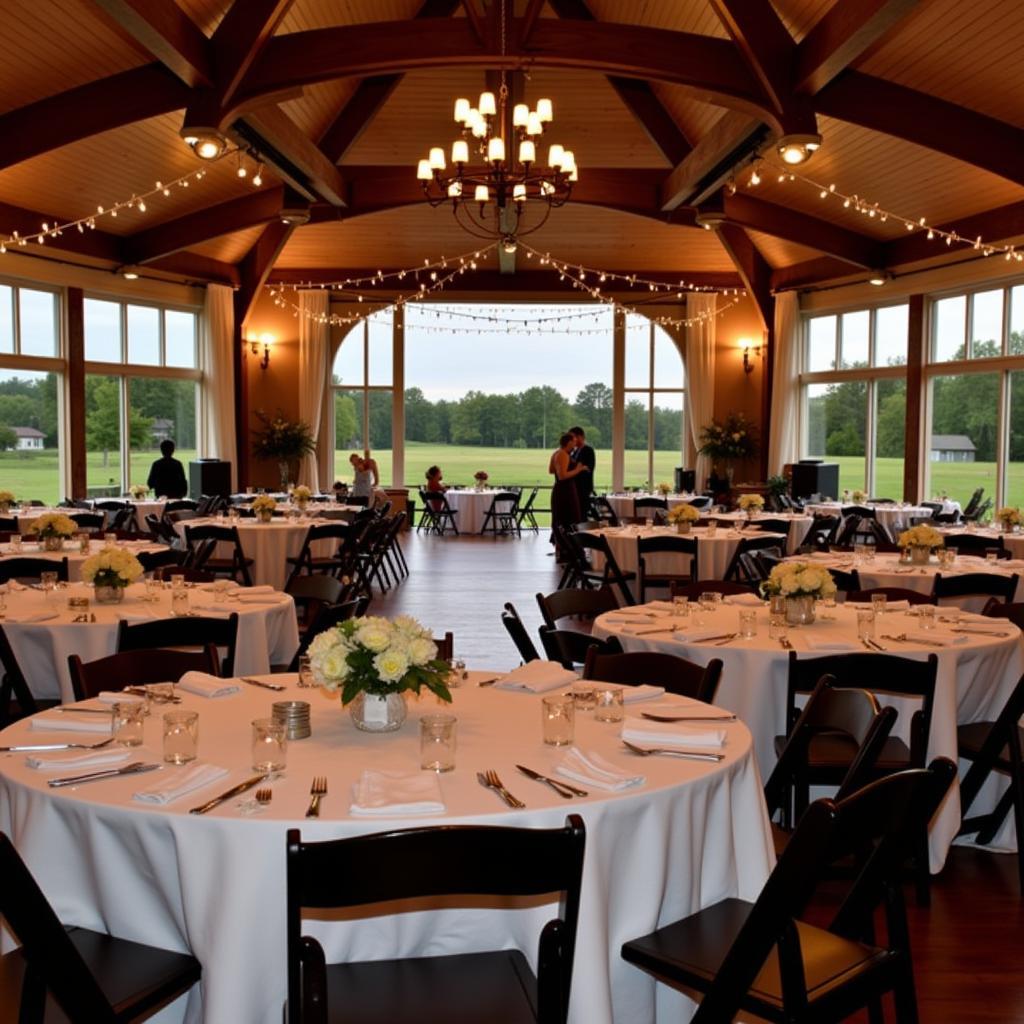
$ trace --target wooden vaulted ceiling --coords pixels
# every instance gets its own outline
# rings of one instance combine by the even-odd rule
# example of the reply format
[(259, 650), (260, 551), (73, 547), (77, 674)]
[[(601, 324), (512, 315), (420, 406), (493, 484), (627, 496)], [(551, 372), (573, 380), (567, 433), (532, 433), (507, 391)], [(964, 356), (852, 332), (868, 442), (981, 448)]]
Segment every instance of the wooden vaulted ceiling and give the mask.
[[(1024, 69), (1017, 57), (1024, 43), (1024, 5), (1015, 0), (763, 0), (510, 0), (506, 58), (498, 50), (499, 0), (7, 0), (0, 57), (0, 235), (37, 230), (41, 221), (70, 220), (202, 166), (179, 136), (185, 116), (214, 125), (267, 158), (261, 190), (238, 178), (232, 156), (210, 166), (202, 182), (82, 233), (48, 240), (44, 254), (110, 268), (141, 263), (154, 273), (235, 284), (250, 298), (265, 279), (331, 281), (362, 271), (397, 268), (474, 247), (447, 211), (423, 205), (413, 170), (429, 146), (452, 141), (451, 99), (481, 92), (487, 72), (501, 67), (525, 77), (525, 99), (550, 96), (555, 103), (554, 137), (575, 150), (582, 174), (573, 198), (529, 242), (569, 262), (729, 286), (745, 283), (757, 293), (965, 257), (964, 245), (944, 246), (819, 198), (815, 190), (765, 174), (756, 190), (747, 186), (753, 149), (786, 132), (820, 132), (824, 143), (805, 173), (895, 211), (995, 243), (1024, 237)], [(694, 221), (699, 207), (716, 204), (725, 212), (721, 229), (705, 232)], [(280, 222), (283, 207), (309, 209), (310, 222), (295, 229)], [(537, 279), (520, 253), (519, 280)], [(737, 167), (738, 190), (724, 189)]]

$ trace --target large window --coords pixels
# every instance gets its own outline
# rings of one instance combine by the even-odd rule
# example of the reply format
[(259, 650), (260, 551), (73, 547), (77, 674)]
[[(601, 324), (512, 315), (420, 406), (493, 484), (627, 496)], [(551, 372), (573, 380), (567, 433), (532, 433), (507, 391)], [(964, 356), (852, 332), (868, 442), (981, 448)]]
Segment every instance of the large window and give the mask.
[(908, 313), (906, 304), (809, 317), (805, 322), (805, 359), (801, 379), (804, 396), (802, 415), (803, 456), (839, 463), (840, 489), (867, 489), (873, 496), (900, 499), (903, 491)]
[(52, 290), (0, 283), (0, 489), (12, 491), (19, 500), (35, 499), (53, 503), (62, 498), (61, 437), (61, 398), (64, 364), (61, 358), (61, 337), (58, 293)]
[(163, 439), (173, 440), (177, 448), (176, 456), (186, 463), (195, 457), (197, 432), (197, 389), (201, 376), (198, 364), (198, 317), (194, 311), (87, 297), (84, 303), (86, 378), (86, 412), (87, 488), (90, 496), (119, 495), (131, 484), (144, 484)]

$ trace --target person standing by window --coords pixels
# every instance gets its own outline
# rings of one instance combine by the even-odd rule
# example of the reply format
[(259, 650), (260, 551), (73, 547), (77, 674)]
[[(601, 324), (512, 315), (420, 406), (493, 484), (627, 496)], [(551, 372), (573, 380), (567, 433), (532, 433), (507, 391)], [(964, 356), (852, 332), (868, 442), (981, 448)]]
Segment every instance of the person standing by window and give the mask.
[(153, 462), (146, 484), (153, 492), (155, 496), (176, 499), (185, 498), (188, 492), (188, 486), (182, 462), (172, 457), (176, 447), (172, 440), (166, 439), (160, 443), (161, 458)]

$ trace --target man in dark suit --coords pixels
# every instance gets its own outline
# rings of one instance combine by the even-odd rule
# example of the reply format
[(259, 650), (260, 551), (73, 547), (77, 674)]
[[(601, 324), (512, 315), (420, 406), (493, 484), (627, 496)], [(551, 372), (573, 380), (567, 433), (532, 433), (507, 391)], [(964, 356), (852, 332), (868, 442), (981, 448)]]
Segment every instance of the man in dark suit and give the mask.
[(162, 457), (153, 462), (146, 485), (153, 490), (154, 496), (176, 499), (184, 498), (189, 490), (182, 462), (172, 457), (176, 447), (173, 441), (167, 439), (161, 442), (160, 449)]
[(585, 432), (581, 426), (570, 427), (569, 433), (575, 438), (575, 447), (570, 454), (570, 458), (573, 464), (579, 464), (586, 467), (586, 471), (579, 474), (574, 478), (578, 493), (581, 513), (585, 516), (589, 516), (590, 497), (594, 492), (594, 472), (596, 464), (596, 456), (593, 448), (586, 443)]

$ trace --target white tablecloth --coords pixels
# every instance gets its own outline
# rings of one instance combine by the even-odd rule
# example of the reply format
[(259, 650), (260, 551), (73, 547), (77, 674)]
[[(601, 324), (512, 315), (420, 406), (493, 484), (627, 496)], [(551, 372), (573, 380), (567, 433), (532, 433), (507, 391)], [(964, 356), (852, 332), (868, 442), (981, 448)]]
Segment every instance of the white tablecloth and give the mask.
[[(727, 725), (726, 759), (720, 765), (627, 754), (617, 740), (619, 728), (578, 715), (576, 742), (647, 778), (644, 786), (570, 801), (515, 771), (517, 761), (549, 775), (565, 753), (541, 742), (540, 696), (467, 685), (456, 691), (452, 712), (458, 717), (457, 768), (439, 779), (448, 813), (438, 816), (355, 818), (348, 815), (352, 785), (364, 768), (416, 773), (419, 763), (418, 716), (439, 710), (435, 698), (411, 699), (409, 721), (394, 735), (359, 733), (335, 700), (294, 686), (294, 676), (273, 676), (292, 684), (284, 695), (248, 688), (229, 698), (206, 700), (183, 694), (182, 708), (200, 711), (200, 757), (232, 770), (220, 783), (162, 808), (131, 801), (130, 794), (156, 777), (116, 779), (75, 789), (47, 790), (45, 774), (25, 767), (23, 754), (0, 758), (0, 828), (9, 833), (62, 920), (171, 949), (191, 950), (204, 967), (200, 991), (191, 992), (183, 1019), (214, 1024), (279, 1024), (286, 994), (285, 829), (297, 826), (305, 839), (322, 840), (398, 828), (461, 823), (557, 828), (574, 811), (585, 817), (587, 843), (570, 1012), (572, 1024), (676, 1022), (689, 1019), (690, 1002), (620, 959), (621, 943), (729, 896), (756, 897), (773, 863), (760, 780), (748, 730), (740, 723)], [(550, 904), (511, 911), (462, 908), (346, 922), (305, 921), (304, 930), (324, 943), (328, 962), (478, 950), (516, 944), (534, 963), (539, 931), (554, 909)], [(259, 816), (243, 817), (233, 799), (203, 817), (186, 811), (249, 775), (250, 719), (268, 714), (271, 702), (284, 698), (311, 701), (313, 737), (289, 744), (287, 775), (273, 784), (273, 803)], [(528, 808), (514, 812), (476, 782), (476, 771), (492, 767)], [(330, 783), (319, 820), (303, 819), (312, 775), (327, 774)], [(145, 722), (144, 760), (160, 759), (159, 718)], [(28, 723), (17, 723), (2, 733), (4, 744), (29, 736)]]
[[(657, 498), (666, 497), (669, 509), (681, 504), (689, 503), (699, 495), (691, 494), (670, 494), (666, 496), (648, 492), (637, 492), (633, 493), (608, 494), (605, 496), (616, 515), (620, 517), (632, 517), (637, 514), (634, 508), (634, 501), (639, 498)], [(644, 514), (649, 518), (653, 517), (653, 509), (641, 508), (639, 514)]]
[(750, 519), (744, 512), (733, 512), (729, 513), (715, 513), (708, 516), (722, 523), (726, 523), (731, 525), (752, 523), (754, 525), (764, 521), (784, 521), (788, 523), (788, 536), (786, 548), (787, 553), (792, 554), (802, 545), (813, 523), (813, 517), (809, 515), (796, 515), (785, 513), (757, 513)]
[[(79, 583), (53, 591), (49, 596), (32, 588), (7, 594), (7, 615), (2, 624), (34, 697), (72, 702), (73, 698), (67, 664), (68, 655), (77, 654), (86, 662), (115, 653), (119, 621), (122, 616), (157, 619), (171, 617), (169, 588), (158, 593), (158, 601), (151, 604), (143, 601), (146, 591), (142, 583), (129, 587), (121, 605), (97, 605), (91, 586)], [(233, 598), (221, 603), (210, 590), (197, 586), (189, 588), (190, 608), (200, 614), (224, 615), (236, 611), (239, 615), (235, 666), (240, 675), (267, 672), (272, 664), (288, 664), (299, 646), (294, 600), (288, 595), (269, 595), (276, 603), (244, 603)], [(89, 612), (96, 615), (96, 623), (72, 623), (82, 609), (67, 607), (68, 597), (91, 597)], [(58, 617), (38, 622), (13, 622), (12, 617), (49, 611), (58, 611)]]
[(458, 513), (456, 517), (456, 524), (460, 532), (464, 534), (480, 533), (483, 526), (485, 514), (490, 507), (495, 494), (503, 493), (495, 489), (486, 489), (479, 492), (474, 489), (451, 489), (445, 492), (450, 508)]
[[(999, 620), (1009, 637), (964, 635), (963, 642), (941, 648), (881, 639), (883, 634), (895, 635), (917, 629), (918, 619), (903, 612), (886, 612), (876, 630), (877, 640), (893, 654), (923, 660), (931, 653), (938, 654), (938, 671), (928, 759), (941, 755), (957, 760), (956, 724), (996, 718), (1024, 669), (1024, 645), (1020, 631), (1013, 624)], [(623, 624), (605, 622), (606, 615), (595, 620), (594, 634), (602, 638), (615, 634), (626, 650), (658, 650), (677, 654), (704, 665), (714, 657), (723, 660), (723, 670), (716, 702), (736, 713), (750, 727), (762, 773), (766, 778), (775, 761), (774, 736), (786, 733), (785, 711), (789, 652), (768, 636), (768, 614), (763, 606), (758, 613), (758, 636), (748, 639), (736, 639), (723, 646), (685, 642), (676, 634), (667, 632), (635, 636), (623, 631)], [(810, 649), (808, 641), (844, 640), (852, 645), (851, 653), (866, 653), (856, 639), (856, 611), (840, 606), (830, 611), (835, 621), (818, 621), (810, 626), (789, 630), (789, 640), (800, 657), (815, 657), (839, 652)], [(930, 849), (932, 871), (940, 871), (960, 823), (959, 790), (952, 788), (931, 826)], [(739, 606), (723, 605), (702, 620), (719, 634), (737, 631)], [(901, 712), (893, 732), (907, 740), (910, 714), (921, 702), (881, 695), (882, 703), (891, 703)], [(996, 793), (1006, 785), (993, 781), (972, 805), (972, 815), (994, 807)], [(996, 839), (997, 848), (1016, 848), (1012, 819)], [(669, 619), (665, 621), (693, 625), (693, 618)], [(868, 671), (862, 683), (866, 689), (873, 685)]]
[[(81, 566), (84, 561), (101, 550), (103, 545), (102, 540), (92, 540), (89, 553), (83, 553), (77, 541), (71, 540), (66, 543), (65, 549), (55, 552), (42, 550), (39, 545), (25, 541), (20, 552), (13, 551), (9, 543), (0, 544), (0, 564), (13, 558), (41, 558), (58, 562), (66, 557), (68, 561), (69, 581), (74, 582), (81, 580)], [(156, 553), (166, 550), (166, 545), (146, 542), (120, 542), (117, 546), (125, 548), (137, 555), (142, 552)]]
[[(255, 560), (249, 571), (254, 585), (270, 585), (279, 590), (284, 588), (290, 569), (285, 558), (298, 556), (310, 526), (316, 524), (309, 518), (297, 519), (277, 517), (265, 524), (254, 518), (224, 519), (219, 518), (191, 518), (174, 523), (174, 530), (184, 539), (186, 527), (204, 525), (237, 526), (244, 555)], [(313, 550), (315, 557), (328, 557), (336, 551), (339, 543), (336, 539), (314, 543)], [(231, 557), (231, 544), (219, 543), (214, 557)]]
[[(895, 504), (868, 504), (862, 507), (874, 508), (876, 519), (895, 537), (896, 533), (909, 527), (911, 518), (931, 518), (933, 510), (929, 507)], [(812, 514), (846, 516), (850, 508), (855, 507), (854, 503), (827, 502), (806, 505), (805, 510)]]
[[(698, 579), (723, 579), (741, 538), (745, 536), (768, 536), (778, 538), (780, 547), (785, 548), (787, 538), (781, 534), (768, 534), (753, 530), (743, 532), (723, 527), (716, 529), (714, 536), (709, 536), (706, 527), (693, 527), (687, 537), (698, 540)], [(675, 526), (655, 527), (626, 526), (618, 528), (603, 528), (598, 531), (605, 536), (614, 557), (620, 568), (625, 571), (638, 571), (637, 539), (642, 537), (679, 536)], [(688, 574), (691, 560), (689, 556), (660, 552), (644, 557), (648, 573), (665, 574), (677, 572), (681, 575)], [(603, 568), (603, 556), (595, 555), (595, 568)]]
[(1009, 551), (1013, 559), (1024, 559), (1024, 533), (1004, 533), (997, 529), (991, 528), (981, 528), (968, 531), (962, 527), (950, 529), (941, 529), (940, 532), (947, 536), (966, 535), (973, 535), (985, 538), (993, 541), (996, 547), (1000, 540), (1004, 548)]
[(145, 498), (140, 500), (123, 498), (94, 499), (89, 502), (95, 507), (96, 501), (126, 501), (135, 508), (137, 523), (140, 530), (147, 530), (145, 516), (152, 514), (161, 517), (168, 500), (164, 498)]

